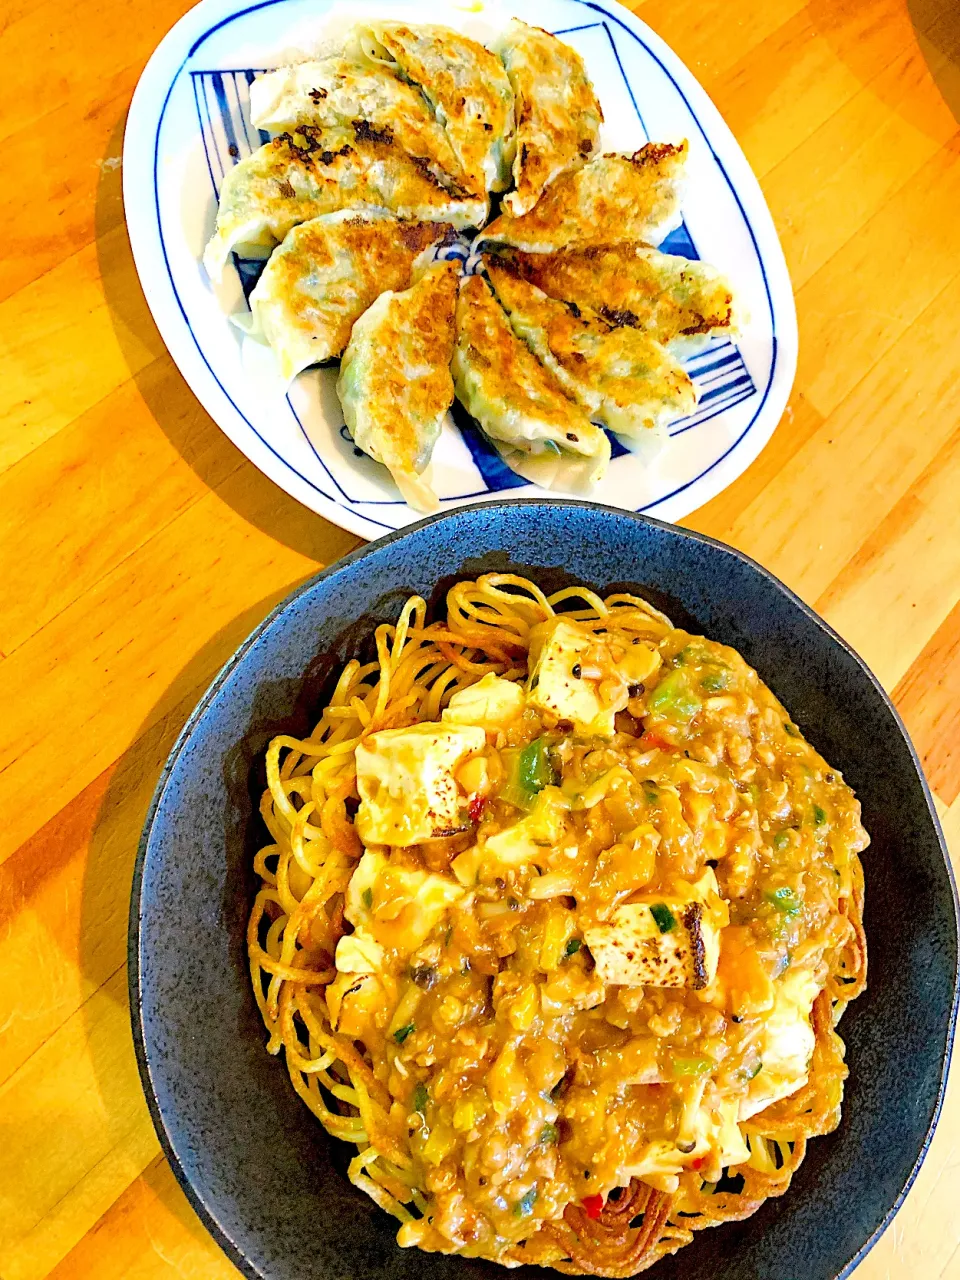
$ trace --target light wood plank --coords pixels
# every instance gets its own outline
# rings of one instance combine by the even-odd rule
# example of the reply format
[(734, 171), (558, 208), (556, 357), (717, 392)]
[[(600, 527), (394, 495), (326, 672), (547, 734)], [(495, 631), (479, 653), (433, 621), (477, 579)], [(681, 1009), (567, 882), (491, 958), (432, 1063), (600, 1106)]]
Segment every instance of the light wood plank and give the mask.
[(64, 1025), (125, 964), (130, 888), (141, 828), (162, 766), (176, 738), (203, 690), (198, 684), (171, 711), (146, 731), (116, 764), (110, 766), (0, 867), (0, 1023), (0, 1081), (2, 1085)]
[(949, 804), (954, 804), (960, 794), (960, 606), (955, 606), (894, 690), (894, 700), (913, 738), (932, 788)]
[(149, 319), (136, 332), (126, 326), (123, 316), (109, 304), (104, 295), (104, 265), (120, 255), (131, 261), (125, 228), (117, 227), (98, 245), (90, 244), (0, 304), (0, 349), (5, 375), (0, 388), (0, 471), (11, 466), (166, 352), (158, 333)]
[[(828, 415), (878, 363), (896, 359), (895, 349), (909, 327), (956, 276), (960, 255), (960, 223), (946, 216), (960, 198), (960, 170), (956, 163), (956, 147), (960, 137), (955, 137), (922, 167), (909, 184), (893, 195), (863, 227), (861, 233), (835, 254), (797, 293), (801, 338), (798, 381), (817, 410)], [(887, 289), (882, 265), (896, 260), (898, 268), (898, 290)]]
[(900, 51), (916, 45), (915, 32), (899, 0), (860, 0), (835, 5), (828, 30), (809, 7), (796, 14), (755, 47), (750, 48), (736, 66), (708, 86), (760, 178), (859, 93), (865, 80), (872, 81), (888, 67)]
[[(123, 561), (162, 526), (174, 522), (183, 511), (244, 464), (240, 454), (201, 407), (166, 354), (142, 370), (136, 381), (128, 380), (5, 473), (0, 473), (0, 573), (6, 605), (0, 618), (0, 644), (10, 653)], [(163, 410), (163, 430), (151, 412), (151, 405)], [(70, 512), (69, 522), (58, 519), (56, 512)]]
[(960, 418), (960, 392), (954, 370), (953, 287), (947, 286), (906, 334), (898, 359), (889, 358), (863, 376), (859, 383), (798, 450), (791, 461), (735, 519), (728, 531), (729, 539), (770, 568), (810, 602), (816, 600), (955, 431)]
[(236, 1280), (239, 1274), (202, 1227), (164, 1160), (158, 1158), (142, 1173), (52, 1273), (49, 1280), (172, 1280)]
[[(861, 652), (886, 688), (894, 687), (960, 598), (960, 433), (958, 429), (914, 485), (865, 542), (815, 604), (820, 613)], [(919, 562), (925, 567), (922, 576), (914, 571)]]
[(0, 1090), (0, 1273), (8, 1280), (40, 1280), (83, 1235), (159, 1151), (142, 1092), (131, 1045), (124, 965), (48, 1040)]
[(690, 0), (644, 0), (643, 3), (628, 5), (673, 48), (709, 91), (714, 80), (737, 62), (745, 50), (756, 48), (764, 39), (806, 7), (803, 0), (766, 0), (762, 3), (743, 4), (733, 7)]
[[(956, 133), (956, 120), (942, 98), (921, 50), (912, 45), (812, 134), (803, 133), (803, 141), (763, 177), (762, 186), (775, 220), (795, 289), (799, 289), (843, 246), (856, 236), (875, 211), (908, 181)], [(946, 66), (944, 55), (937, 55), (936, 66)]]
[(118, 186), (119, 170), (113, 167), (121, 152), (123, 118), (135, 77), (133, 66), (122, 74), (92, 89), (79, 119), (78, 104), (64, 106), (38, 121), (23, 125), (3, 141), (5, 160), (25, 179), (33, 199), (23, 200), (23, 189), (7, 181), (0, 192), (0, 210), (7, 232), (5, 271), (0, 281), (0, 300), (6, 300), (75, 253), (91, 245), (97, 236), (119, 227), (123, 212), (108, 199), (101, 201), (101, 179), (107, 179), (107, 193)]
[(7, 298), (122, 221), (122, 210), (117, 202), (120, 174), (111, 164), (121, 153), (125, 111), (143, 65), (166, 30), (191, 5), (182, 1), (145, 6), (134, 22), (129, 21), (127, 0), (77, 0), (66, 19), (64, 8), (51, 1), (24, 8), (0, 29), (0, 62), (6, 68), (0, 106), (0, 127), (6, 174), (18, 176), (0, 187), (0, 212), (6, 232), (4, 272), (0, 278), (0, 299)]
[[(284, 501), (266, 479), (246, 463), (221, 486), (190, 507), (174, 525), (163, 528), (89, 592), (60, 614), (0, 665), (0, 701), (11, 709), (0, 725), (0, 806), (9, 816), (0, 833), (0, 862), (6, 859), (40, 823), (48, 820), (204, 677), (210, 677), (266, 611), (319, 565), (321, 554), (333, 559), (356, 546), (357, 538), (332, 527), (290, 500)], [(292, 545), (264, 536), (251, 520), (275, 527), (277, 538), (288, 537)], [(15, 696), (24, 687), (34, 691), (29, 703)], [(61, 745), (66, 735), (72, 749), (65, 755)], [(68, 652), (70, 663), (58, 660)]]

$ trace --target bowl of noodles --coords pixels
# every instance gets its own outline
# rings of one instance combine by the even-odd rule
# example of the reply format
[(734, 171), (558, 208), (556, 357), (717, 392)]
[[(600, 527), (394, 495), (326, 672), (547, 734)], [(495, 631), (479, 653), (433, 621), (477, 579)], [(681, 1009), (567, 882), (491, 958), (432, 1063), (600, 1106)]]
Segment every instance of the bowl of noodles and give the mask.
[(858, 658), (782, 584), (738, 552), (701, 536), (589, 503), (533, 501), (460, 509), (368, 546), (303, 586), (262, 624), (219, 674), (172, 751), (144, 831), (132, 901), (130, 974), (135, 1038), (147, 1099), (171, 1165), (204, 1221), (245, 1275), (263, 1277), (499, 1275), (503, 1266), (566, 1274), (753, 1277), (845, 1275), (884, 1229), (913, 1180), (938, 1116), (957, 1008), (957, 930), (954, 886), (931, 799), (911, 745), (886, 695)]

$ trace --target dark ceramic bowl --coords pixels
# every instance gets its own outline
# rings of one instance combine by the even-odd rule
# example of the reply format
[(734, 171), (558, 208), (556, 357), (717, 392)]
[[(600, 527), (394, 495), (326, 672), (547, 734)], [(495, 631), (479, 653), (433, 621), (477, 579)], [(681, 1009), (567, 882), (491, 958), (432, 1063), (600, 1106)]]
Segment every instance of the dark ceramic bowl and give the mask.
[(460, 509), (375, 542), (307, 583), (271, 614), (221, 671), (182, 733), (162, 775), (140, 847), (131, 911), (130, 978), (134, 1033), (144, 1088), (165, 1153), (203, 1221), (244, 1275), (275, 1280), (339, 1280), (382, 1277), (434, 1280), (506, 1274), (491, 1264), (398, 1249), (394, 1222), (345, 1179), (346, 1148), (329, 1138), (295, 1095), (282, 1062), (269, 1057), (250, 988), (244, 943), (245, 922), (254, 891), (251, 862), (264, 834), (257, 813), (264, 748), (278, 730), (306, 734), (340, 664), (369, 645), (375, 625), (395, 618), (404, 599), (415, 591), (437, 605), (452, 580), (492, 570), (524, 571), (548, 590), (570, 583), (638, 589), (680, 624), (737, 647), (787, 706), (805, 734), (856, 789), (873, 843), (865, 855), (870, 986), (843, 1019), (850, 1071), (840, 1130), (814, 1142), (788, 1193), (745, 1222), (699, 1233), (694, 1243), (655, 1268), (660, 1280), (710, 1276), (732, 1280), (825, 1280), (846, 1274), (889, 1223), (918, 1170), (939, 1112), (953, 1035), (957, 992), (957, 924), (954, 886), (931, 798), (907, 735), (883, 690), (855, 654), (782, 584), (743, 555), (709, 539), (621, 511), (567, 502), (517, 501)]

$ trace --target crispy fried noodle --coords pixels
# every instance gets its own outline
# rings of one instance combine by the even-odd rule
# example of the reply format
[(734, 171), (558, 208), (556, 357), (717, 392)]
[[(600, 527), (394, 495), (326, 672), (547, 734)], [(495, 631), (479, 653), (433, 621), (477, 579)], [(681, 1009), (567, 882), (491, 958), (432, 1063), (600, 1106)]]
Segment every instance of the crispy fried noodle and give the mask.
[(428, 623), (424, 599), (410, 598), (395, 624), (376, 628), (376, 659), (348, 661), (310, 737), (279, 736), (269, 745), (261, 813), (271, 839), (254, 860), (260, 882), (247, 933), (252, 979), (273, 1054), (284, 1051), (293, 1087), (331, 1135), (356, 1146), (350, 1179), (400, 1222), (399, 1245), (600, 1276), (632, 1276), (687, 1243), (698, 1229), (744, 1218), (786, 1191), (811, 1139), (838, 1124), (846, 1069), (837, 1023), (866, 980), (860, 807), (847, 785), (804, 739), (789, 715), (736, 650), (679, 629), (641, 597), (570, 588), (548, 596), (526, 578), (492, 573), (449, 590), (445, 617)]

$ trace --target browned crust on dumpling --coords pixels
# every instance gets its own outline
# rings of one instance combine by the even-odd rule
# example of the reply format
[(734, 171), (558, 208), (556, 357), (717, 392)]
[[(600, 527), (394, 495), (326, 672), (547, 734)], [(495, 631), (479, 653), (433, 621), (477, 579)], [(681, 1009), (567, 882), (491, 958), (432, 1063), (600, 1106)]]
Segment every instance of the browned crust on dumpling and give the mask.
[(517, 155), (514, 165), (515, 190), (504, 197), (504, 207), (517, 217), (532, 209), (550, 184), (560, 175), (589, 161), (596, 152), (603, 113), (581, 57), (574, 49), (547, 31), (514, 21), (500, 43), (500, 50), (516, 99), (517, 131)]
[(627, 242), (656, 243), (679, 219), (679, 182), (688, 149), (686, 142), (678, 144), (648, 144), (632, 154), (606, 153), (582, 168), (556, 178), (531, 210), (518, 218), (505, 211), (483, 232), (483, 240), (510, 245), (532, 252), (547, 252), (571, 246), (606, 245)]
[(663, 343), (679, 336), (729, 332), (734, 328), (734, 296), (730, 285), (721, 275), (704, 264), (661, 253), (643, 244), (593, 245), (538, 255), (507, 247), (499, 251), (497, 261), (550, 296), (581, 308), (591, 308), (614, 326), (625, 325), (645, 329)]

